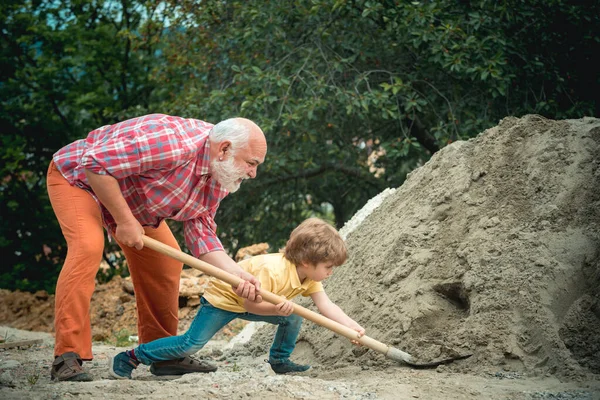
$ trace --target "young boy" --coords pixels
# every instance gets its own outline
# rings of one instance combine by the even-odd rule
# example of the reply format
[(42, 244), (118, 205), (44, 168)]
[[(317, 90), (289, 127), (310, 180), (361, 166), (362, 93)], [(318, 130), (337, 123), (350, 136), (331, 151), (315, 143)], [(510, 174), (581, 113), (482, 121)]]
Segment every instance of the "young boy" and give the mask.
[[(301, 223), (291, 234), (283, 253), (254, 256), (239, 263), (243, 269), (258, 278), (261, 283), (261, 288), (289, 299), (276, 305), (266, 302), (256, 303), (237, 297), (230, 285), (212, 278), (201, 300), (201, 307), (187, 332), (182, 335), (163, 338), (140, 345), (133, 350), (122, 352), (110, 360), (110, 376), (119, 379), (131, 379), (131, 372), (141, 363), (147, 365), (158, 361), (179, 360), (198, 351), (225, 325), (236, 318), (252, 321), (262, 321), (279, 325), (269, 355), (269, 364), (276, 374), (306, 371), (311, 366), (295, 364), (289, 358), (295, 346), (302, 322), (302, 318), (292, 313), (294, 305), (288, 300), (300, 294), (311, 297), (321, 314), (355, 330), (362, 336), (365, 330), (330, 300), (324, 291), (321, 282), (333, 274), (333, 268), (344, 263), (347, 257), (345, 243), (336, 230), (327, 223), (317, 218), (310, 218)], [(207, 373), (217, 370), (215, 366), (205, 363)]]

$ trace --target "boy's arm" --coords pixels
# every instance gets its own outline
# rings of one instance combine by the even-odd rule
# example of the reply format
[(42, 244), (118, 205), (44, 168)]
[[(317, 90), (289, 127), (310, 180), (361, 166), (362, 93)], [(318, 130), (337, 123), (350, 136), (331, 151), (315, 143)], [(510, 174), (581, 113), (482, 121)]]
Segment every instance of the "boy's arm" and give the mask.
[(249, 313), (258, 315), (269, 316), (279, 315), (284, 316), (288, 316), (292, 314), (293, 310), (293, 303), (287, 300), (281, 303), (274, 305), (265, 301), (258, 303), (246, 300), (245, 298), (243, 306)]
[(320, 313), (326, 317), (357, 331), (361, 337), (364, 334), (366, 330), (355, 321), (343, 312), (341, 308), (331, 301), (324, 291), (320, 291), (310, 295), (313, 301), (317, 307)]

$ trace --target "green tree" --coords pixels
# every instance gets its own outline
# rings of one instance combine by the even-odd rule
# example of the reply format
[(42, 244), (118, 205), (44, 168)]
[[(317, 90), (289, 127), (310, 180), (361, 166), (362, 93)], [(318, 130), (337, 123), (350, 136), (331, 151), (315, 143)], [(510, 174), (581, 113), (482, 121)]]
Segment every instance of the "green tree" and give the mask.
[(600, 21), (598, 5), (583, 7), (572, 1), (493, 2), (489, 1), (344, 1), (314, 0), (310, 2), (238, 1), (197, 3), (178, 2), (177, 30), (168, 51), (172, 64), (158, 76), (167, 84), (173, 84), (179, 95), (164, 107), (178, 114), (194, 115), (213, 121), (240, 114), (258, 121), (268, 135), (269, 149), (266, 165), (261, 168), (258, 181), (243, 185), (241, 193), (226, 198), (219, 212), (222, 239), (231, 248), (266, 240), (276, 247), (283, 244), (288, 231), (310, 213), (330, 217), (339, 227), (374, 194), (389, 186), (400, 186), (408, 172), (427, 160), (434, 152), (453, 141), (472, 137), (505, 116), (538, 113), (554, 118), (591, 116), (599, 106), (586, 87), (598, 88), (597, 75), (584, 67), (600, 49), (594, 29)]
[[(472, 137), (505, 116), (538, 113), (553, 119), (600, 115), (599, 85), (594, 56), (600, 53), (600, 41), (595, 31), (600, 24), (600, 3), (581, 5), (573, 0), (489, 1), (414, 1), (320, 0), (287, 2), (258, 0), (137, 2), (115, 1), (7, 1), (0, 4), (1, 70), (0, 81), (2, 137), (0, 174), (0, 250), (7, 255), (0, 279), (0, 287), (32, 289), (52, 287), (64, 253), (64, 244), (45, 195), (44, 174), (53, 151), (102, 125), (151, 112), (161, 112), (215, 122), (238, 114), (257, 121), (266, 133), (270, 151), (256, 181), (242, 185), (241, 191), (225, 199), (217, 216), (220, 237), (229, 249), (267, 240), (276, 250), (302, 218), (316, 214), (342, 226), (367, 200), (385, 188), (400, 186), (408, 173), (449, 142)], [(44, 243), (53, 251), (45, 255)]]
[(0, 96), (2, 103), (0, 118), (2, 129), (0, 152), (0, 212), (3, 220), (0, 226), (0, 249), (4, 258), (0, 275), (0, 287), (26, 290), (53, 289), (65, 254), (65, 244), (47, 197), (45, 185), (45, 173), (53, 153), (65, 144), (85, 136), (90, 130), (132, 116), (148, 113), (163, 94), (152, 80), (156, 65), (163, 60), (160, 50), (166, 15), (155, 4), (141, 2), (78, 1), (4, 1), (0, 6), (0, 19), (5, 22), (0, 32)]

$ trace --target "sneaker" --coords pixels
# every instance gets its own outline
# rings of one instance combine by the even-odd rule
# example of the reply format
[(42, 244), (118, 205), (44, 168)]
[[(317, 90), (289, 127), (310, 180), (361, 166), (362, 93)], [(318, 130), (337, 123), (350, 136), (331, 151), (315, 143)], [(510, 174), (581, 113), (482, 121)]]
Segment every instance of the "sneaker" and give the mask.
[(51, 380), (66, 381), (78, 381), (80, 382), (93, 380), (92, 376), (83, 369), (83, 362), (80, 356), (74, 352), (67, 352), (55, 358), (52, 364), (51, 371)]
[(278, 360), (269, 359), (268, 363), (269, 363), (273, 371), (277, 374), (285, 374), (295, 372), (303, 372), (309, 369), (311, 365), (303, 365), (297, 364), (293, 362), (288, 359)]
[(118, 379), (132, 379), (132, 371), (138, 367), (139, 362), (132, 358), (125, 352), (121, 352), (114, 357), (110, 359), (109, 364), (109, 373), (113, 378)]
[(194, 359), (190, 357), (185, 357), (180, 359), (157, 362), (152, 363), (150, 370), (151, 373), (158, 376), (171, 375), (183, 375), (189, 373), (207, 373), (216, 371), (218, 368), (214, 365), (205, 361)]

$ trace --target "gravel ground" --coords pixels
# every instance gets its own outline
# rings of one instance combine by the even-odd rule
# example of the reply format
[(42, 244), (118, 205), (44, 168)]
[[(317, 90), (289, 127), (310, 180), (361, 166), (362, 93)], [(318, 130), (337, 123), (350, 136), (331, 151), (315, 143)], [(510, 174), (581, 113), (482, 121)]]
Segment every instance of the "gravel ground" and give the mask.
[(49, 377), (53, 346), (53, 337), (46, 333), (22, 331), (0, 326), (10, 341), (42, 338), (44, 343), (28, 347), (0, 350), (0, 398), (5, 399), (160, 399), (170, 398), (253, 399), (257, 398), (278, 400), (295, 399), (513, 399), (600, 399), (600, 381), (562, 382), (553, 377), (531, 377), (499, 371), (494, 374), (473, 375), (447, 372), (442, 367), (435, 370), (415, 370), (401, 365), (382, 368), (352, 366), (333, 368), (316, 364), (306, 373), (295, 375), (275, 375), (264, 361), (265, 356), (251, 356), (237, 345), (230, 350), (225, 350), (227, 343), (220, 341), (210, 342), (196, 357), (211, 360), (219, 366), (218, 372), (207, 374), (191, 374), (180, 377), (155, 377), (144, 367), (137, 368), (132, 381), (118, 381), (109, 379), (107, 371), (108, 358), (124, 349), (99, 343), (94, 345), (95, 359), (85, 364), (96, 380), (89, 382), (52, 382)]

